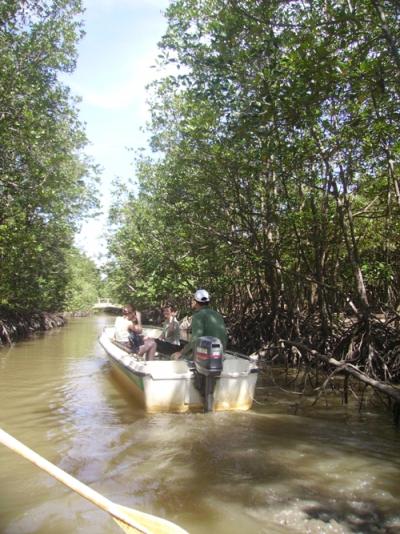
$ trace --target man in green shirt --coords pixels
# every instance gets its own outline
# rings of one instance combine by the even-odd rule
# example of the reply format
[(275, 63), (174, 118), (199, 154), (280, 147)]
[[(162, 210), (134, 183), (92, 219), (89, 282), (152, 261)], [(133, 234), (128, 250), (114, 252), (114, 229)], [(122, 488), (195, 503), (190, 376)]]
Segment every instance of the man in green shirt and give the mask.
[(189, 359), (193, 358), (193, 352), (199, 337), (204, 336), (211, 336), (220, 339), (225, 350), (227, 343), (227, 333), (225, 324), (222, 315), (209, 307), (210, 297), (208, 292), (204, 289), (200, 289), (195, 292), (192, 304), (193, 313), (192, 320), (192, 334), (191, 341), (185, 345), (183, 349), (171, 355), (173, 359), (179, 359), (183, 357)]

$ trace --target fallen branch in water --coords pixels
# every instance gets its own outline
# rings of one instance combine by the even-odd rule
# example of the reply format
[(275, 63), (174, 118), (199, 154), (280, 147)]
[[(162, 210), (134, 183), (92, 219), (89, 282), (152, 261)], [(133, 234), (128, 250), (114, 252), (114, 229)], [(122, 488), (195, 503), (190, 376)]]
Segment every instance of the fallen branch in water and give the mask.
[(355, 366), (349, 362), (336, 360), (335, 358), (324, 355), (302, 343), (281, 339), (280, 342), (286, 345), (294, 347), (307, 352), (319, 359), (337, 368), (337, 372), (342, 372), (352, 376), (364, 383), (369, 385), (375, 389), (384, 393), (393, 399), (398, 403), (400, 403), (400, 388), (395, 386), (390, 385), (370, 377)]

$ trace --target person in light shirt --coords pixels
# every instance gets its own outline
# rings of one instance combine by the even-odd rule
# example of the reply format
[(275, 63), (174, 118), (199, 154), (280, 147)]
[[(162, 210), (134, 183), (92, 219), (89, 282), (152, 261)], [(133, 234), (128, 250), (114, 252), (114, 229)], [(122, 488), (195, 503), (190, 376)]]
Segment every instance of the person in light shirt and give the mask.
[(130, 304), (124, 307), (122, 317), (118, 317), (115, 322), (114, 329), (114, 336), (116, 341), (123, 343), (126, 347), (131, 349), (134, 353), (140, 356), (144, 356), (146, 360), (154, 360), (157, 347), (154, 339), (142, 335), (142, 329), (141, 316), (140, 312), (135, 309), (135, 307)]
[[(134, 310), (133, 306), (127, 304), (122, 310), (122, 316), (118, 316), (115, 321), (114, 328), (114, 339), (120, 343), (126, 344), (128, 347), (129, 341), (129, 327), (131, 323), (130, 319), (128, 318), (128, 314)], [(139, 313), (139, 319), (140, 317), (140, 312), (136, 312), (137, 315)]]
[(168, 303), (163, 309), (164, 320), (162, 324), (162, 333), (156, 340), (157, 348), (158, 352), (163, 354), (170, 355), (181, 347), (180, 332), (180, 326), (176, 316), (177, 312), (176, 307)]

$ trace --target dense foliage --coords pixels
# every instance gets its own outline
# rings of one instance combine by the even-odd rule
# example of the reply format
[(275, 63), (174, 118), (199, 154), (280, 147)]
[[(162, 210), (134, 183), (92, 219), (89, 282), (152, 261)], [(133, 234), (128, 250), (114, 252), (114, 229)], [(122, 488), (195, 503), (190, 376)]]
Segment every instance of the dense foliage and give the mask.
[(82, 155), (86, 140), (83, 128), (78, 119), (76, 105), (68, 89), (60, 80), (60, 74), (72, 71), (76, 57), (76, 44), (82, 33), (80, 17), (82, 9), (80, 0), (2, 0), (0, 7), (0, 204), (0, 303), (26, 309), (59, 310), (63, 308), (71, 272), (69, 260), (73, 245), (73, 239), (81, 217), (88, 214), (95, 205), (96, 183), (96, 168)]
[(65, 290), (66, 298), (63, 310), (74, 312), (81, 311), (86, 312), (90, 310), (97, 301), (102, 292), (103, 286), (99, 269), (91, 259), (77, 249), (74, 248), (69, 251), (67, 264), (68, 270), (68, 283)]
[(164, 64), (176, 63), (178, 72), (157, 82), (152, 103), (151, 144), (156, 156), (138, 163), (140, 190), (138, 198), (127, 197), (123, 211), (111, 214), (118, 228), (110, 243), (119, 278), (152, 300), (178, 294), (203, 284), (208, 287), (227, 311), (235, 303), (242, 307), (257, 301), (267, 303), (273, 318), (279, 310), (316, 309), (327, 328), (335, 311), (343, 310), (347, 303), (358, 311), (399, 305), (399, 226), (400, 194), (398, 174), (399, 150), (399, 9), (396, 2), (344, 1), (283, 2), (202, 0), (176, 0), (167, 11), (169, 28), (161, 43), (161, 59)]
[[(174, 0), (167, 11), (168, 29), (160, 45), (160, 63), (176, 70), (158, 81), (152, 89), (150, 134), (153, 156), (138, 160), (139, 194), (121, 196), (110, 216), (115, 228), (110, 238), (111, 265), (110, 276), (119, 297), (154, 303), (170, 298), (181, 299), (200, 285), (209, 288), (217, 304), (230, 318), (231, 340), (250, 350), (285, 339), (299, 339), (324, 350), (339, 351), (342, 357), (362, 358), (360, 366), (384, 378), (388, 361), (373, 360), (376, 354), (386, 354), (388, 339), (378, 339), (370, 327), (373, 313), (395, 311), (400, 303), (400, 188), (399, 171), (400, 127), (400, 7), (395, 0), (318, 0), (299, 2), (252, 0)], [(347, 327), (346, 314), (359, 320), (349, 334), (341, 331), (338, 345), (337, 328)], [(400, 379), (400, 355), (392, 352), (391, 370), (398, 369), (388, 378)]]

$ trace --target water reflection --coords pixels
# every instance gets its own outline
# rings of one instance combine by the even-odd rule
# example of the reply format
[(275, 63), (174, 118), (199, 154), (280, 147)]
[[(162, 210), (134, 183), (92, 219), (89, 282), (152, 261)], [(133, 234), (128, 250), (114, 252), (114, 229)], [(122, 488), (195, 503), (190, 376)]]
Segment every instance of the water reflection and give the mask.
[[(5, 429), (71, 474), (116, 502), (167, 518), (183, 526), (193, 534), (224, 533), (387, 533), (400, 531), (400, 516), (398, 511), (400, 462), (398, 457), (399, 435), (386, 417), (374, 412), (358, 414), (356, 407), (293, 408), (293, 399), (272, 388), (258, 389), (260, 401), (251, 412), (206, 414), (144, 414), (110, 373), (109, 366), (96, 337), (111, 318), (101, 316), (71, 321), (66, 328), (17, 345), (10, 351), (0, 351), (0, 391), (1, 423)], [(122, 532), (109, 516), (11, 452), (0, 447), (0, 532), (7, 534), (54, 533), (112, 534)]]

